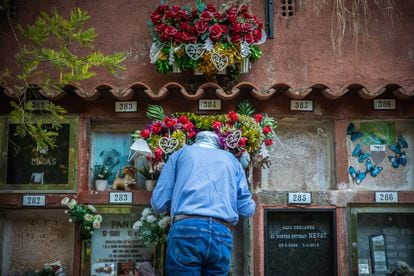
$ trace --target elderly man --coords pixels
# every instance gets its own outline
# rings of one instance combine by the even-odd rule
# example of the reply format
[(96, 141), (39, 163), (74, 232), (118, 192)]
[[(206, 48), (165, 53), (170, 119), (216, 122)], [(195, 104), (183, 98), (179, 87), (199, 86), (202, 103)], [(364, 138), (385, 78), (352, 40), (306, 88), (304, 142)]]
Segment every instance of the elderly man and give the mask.
[(231, 254), (233, 244), (232, 229), (237, 223), (240, 216), (249, 217), (254, 214), (255, 204), (248, 189), (245, 173), (239, 161), (230, 153), (220, 149), (218, 136), (214, 132), (202, 131), (197, 134), (195, 143), (190, 146), (186, 146), (171, 155), (163, 169), (152, 196), (151, 203), (156, 212), (170, 211), (172, 219), (172, 225), (168, 234), (166, 264), (167, 275), (227, 275), (229, 271)]

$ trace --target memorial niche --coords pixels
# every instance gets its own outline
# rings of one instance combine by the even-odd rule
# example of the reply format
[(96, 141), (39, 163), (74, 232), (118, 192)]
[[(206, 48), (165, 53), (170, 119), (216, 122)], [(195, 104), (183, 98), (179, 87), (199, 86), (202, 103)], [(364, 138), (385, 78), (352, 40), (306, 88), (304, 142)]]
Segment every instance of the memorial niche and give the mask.
[(412, 271), (414, 267), (414, 226), (413, 213), (359, 213), (357, 216), (357, 233), (358, 255), (358, 267), (359, 275), (388, 275), (397, 271), (403, 262), (407, 264)]
[(266, 210), (265, 220), (265, 275), (273, 276), (282, 275), (304, 275), (309, 276), (316, 275), (320, 276), (325, 275), (336, 275), (336, 267), (335, 224), (335, 212), (332, 210), (308, 211), (288, 210)]

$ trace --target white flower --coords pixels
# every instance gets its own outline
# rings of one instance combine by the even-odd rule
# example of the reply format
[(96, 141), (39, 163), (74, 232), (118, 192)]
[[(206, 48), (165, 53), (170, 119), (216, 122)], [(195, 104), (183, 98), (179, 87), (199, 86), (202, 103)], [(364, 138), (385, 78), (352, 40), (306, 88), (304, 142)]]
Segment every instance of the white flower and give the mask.
[(93, 228), (96, 229), (100, 228), (100, 222), (96, 220), (94, 220), (93, 223)]
[(94, 216), (94, 220), (99, 222), (100, 224), (102, 221), (102, 216), (98, 214)]
[(145, 217), (152, 213), (151, 209), (149, 208), (145, 208), (142, 212), (142, 217)]
[(84, 217), (86, 221), (92, 221), (93, 217), (91, 214), (85, 214)]
[(67, 197), (65, 197), (61, 200), (61, 204), (67, 206), (69, 202), (70, 199)]
[(156, 222), (157, 220), (157, 219), (154, 215), (150, 215), (146, 218), (147, 222), (152, 223)]
[(71, 210), (72, 209), (76, 206), (77, 203), (75, 199), (71, 199), (68, 204), (68, 206)]
[(72, 224), (73, 220), (71, 218), (68, 220), (70, 224), (71, 222)]
[(67, 214), (68, 214), (68, 210), (65, 210), (64, 213)]
[(170, 218), (168, 217), (170, 216), (167, 216), (163, 218), (159, 221), (158, 225), (162, 228), (166, 228), (168, 226)]
[(91, 212), (96, 213), (97, 211), (95, 207), (91, 205), (87, 205), (87, 207)]
[(140, 227), (142, 226), (142, 222), (139, 220), (135, 222), (133, 226), (133, 230), (135, 231), (139, 231)]

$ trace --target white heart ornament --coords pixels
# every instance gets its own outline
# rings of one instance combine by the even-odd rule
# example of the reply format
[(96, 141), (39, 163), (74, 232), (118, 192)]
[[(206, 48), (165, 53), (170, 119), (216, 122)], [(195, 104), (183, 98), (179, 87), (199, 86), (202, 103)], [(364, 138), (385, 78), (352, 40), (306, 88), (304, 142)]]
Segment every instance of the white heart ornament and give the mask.
[(192, 59), (194, 60), (198, 60), (204, 53), (205, 52), (204, 45), (202, 44), (186, 44), (185, 47), (185, 51), (188, 56)]
[(238, 130), (233, 133), (227, 136), (225, 140), (227, 147), (231, 149), (235, 149), (239, 143), (240, 140), (242, 135), (240, 130)]
[(174, 151), (177, 147), (179, 143), (177, 139), (168, 137), (161, 137), (158, 142), (158, 144), (162, 151), (166, 154), (168, 154)]
[(215, 67), (219, 72), (224, 70), (227, 67), (228, 63), (228, 57), (223, 55), (221, 55), (217, 53), (213, 53), (211, 56), (211, 60)]

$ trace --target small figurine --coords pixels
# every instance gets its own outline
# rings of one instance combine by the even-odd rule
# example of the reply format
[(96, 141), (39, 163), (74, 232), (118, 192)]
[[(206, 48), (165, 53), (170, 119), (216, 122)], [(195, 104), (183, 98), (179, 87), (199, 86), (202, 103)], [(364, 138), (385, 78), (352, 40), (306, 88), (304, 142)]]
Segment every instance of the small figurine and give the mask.
[(119, 177), (119, 173), (118, 171), (115, 179), (112, 185), (112, 189), (115, 190), (131, 190), (135, 188), (136, 181), (135, 179), (135, 175), (137, 171), (136, 167), (130, 166), (125, 166), (122, 171), (122, 173), (124, 176), (123, 178)]

